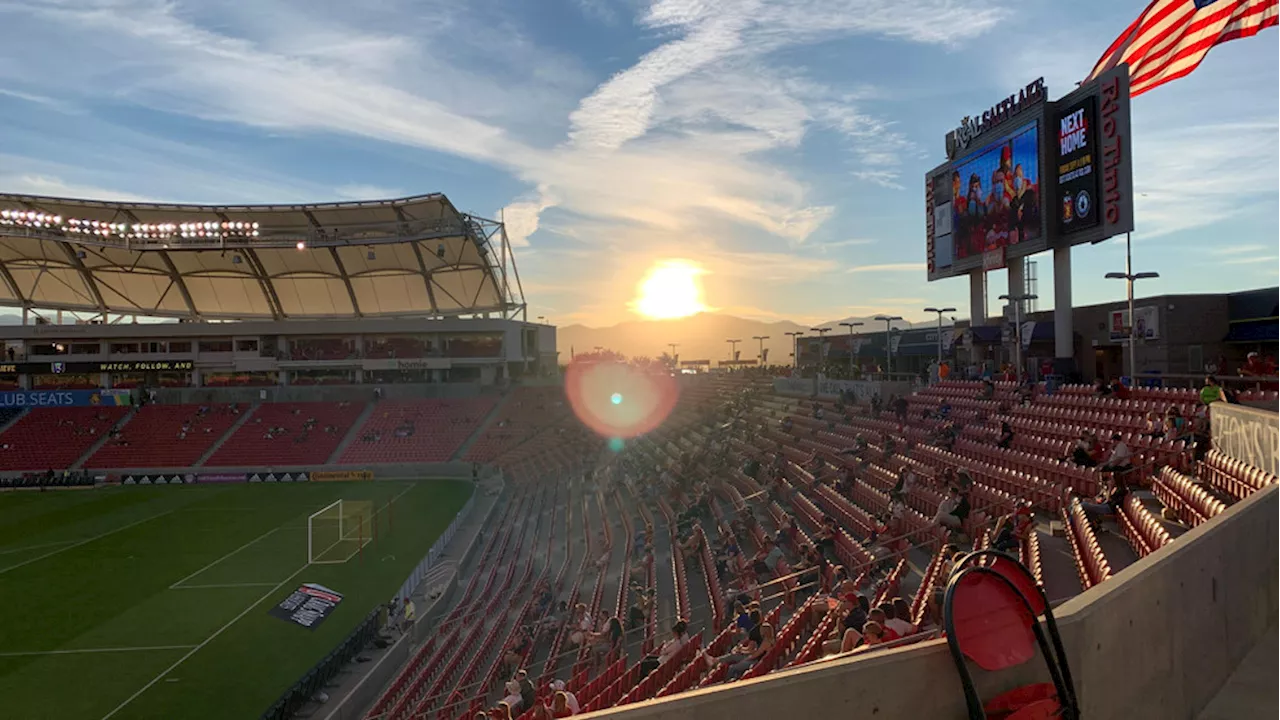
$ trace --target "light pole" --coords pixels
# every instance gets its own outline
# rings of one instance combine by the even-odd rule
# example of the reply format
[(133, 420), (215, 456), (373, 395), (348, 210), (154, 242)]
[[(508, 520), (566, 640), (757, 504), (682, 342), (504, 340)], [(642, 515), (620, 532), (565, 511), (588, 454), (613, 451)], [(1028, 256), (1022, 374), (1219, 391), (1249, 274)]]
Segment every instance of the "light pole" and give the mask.
[(762, 367), (765, 363), (763, 342), (771, 338), (768, 336), (753, 336), (752, 339), (759, 341), (759, 353), (758, 358)]
[(1127, 251), (1125, 273), (1112, 272), (1105, 275), (1106, 279), (1121, 279), (1127, 282), (1127, 298), (1129, 329), (1128, 337), (1129, 355), (1128, 361), (1130, 382), (1132, 386), (1137, 387), (1136, 368), (1136, 340), (1135, 331), (1136, 323), (1134, 303), (1134, 282), (1138, 280), (1159, 278), (1159, 274), (1155, 272), (1148, 272), (1132, 273), (1131, 264)]
[(863, 326), (864, 322), (841, 322), (840, 325), (849, 328), (849, 366), (850, 380), (852, 380), (854, 375), (854, 333), (853, 328)]
[(542, 324), (546, 324), (546, 316), (537, 316), (537, 321)]
[(881, 315), (875, 317), (874, 320), (886, 322), (886, 368), (885, 373), (887, 379), (892, 371), (892, 357), (891, 350), (892, 346), (891, 339), (891, 322), (904, 319), (900, 316), (889, 316)]
[(798, 350), (798, 338), (805, 334), (802, 332), (799, 331), (795, 332), (786, 332), (785, 334), (791, 338), (793, 343), (793, 351), (792, 355), (793, 359), (793, 367), (798, 370), (800, 364), (800, 360)]
[(737, 357), (737, 352), (736, 347), (739, 342), (741, 342), (741, 339), (728, 339), (725, 341), (731, 345), (731, 351), (730, 358), (731, 362), (736, 363)]
[(825, 344), (825, 334), (832, 330), (828, 328), (815, 327), (810, 329), (811, 331), (819, 334), (819, 368), (825, 363), (825, 354), (824, 350)]
[(942, 360), (942, 317), (944, 313), (956, 312), (956, 308), (952, 307), (940, 308), (929, 307), (924, 309), (925, 312), (937, 313), (937, 362), (940, 367)]
[(1023, 302), (1038, 299), (1038, 295), (1032, 294), (1017, 294), (1011, 295), (1005, 294), (998, 297), (1002, 300), (1006, 300), (1014, 305), (1015, 317), (1015, 356), (1016, 382), (1021, 383), (1023, 374), (1022, 349), (1021, 306)]
[(671, 350), (671, 354), (670, 354), (673, 370), (678, 370), (678, 358), (676, 354), (676, 348), (680, 345), (677, 343), (668, 343), (667, 345)]

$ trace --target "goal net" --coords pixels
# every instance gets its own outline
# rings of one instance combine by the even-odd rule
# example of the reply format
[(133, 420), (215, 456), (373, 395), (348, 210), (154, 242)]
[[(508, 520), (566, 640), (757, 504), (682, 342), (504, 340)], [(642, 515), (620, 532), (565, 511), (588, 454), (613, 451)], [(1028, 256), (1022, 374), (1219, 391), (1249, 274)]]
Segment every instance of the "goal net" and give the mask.
[(313, 564), (344, 563), (358, 553), (362, 547), (371, 541), (373, 533), (373, 501), (338, 500), (309, 516), (308, 521), (308, 561)]

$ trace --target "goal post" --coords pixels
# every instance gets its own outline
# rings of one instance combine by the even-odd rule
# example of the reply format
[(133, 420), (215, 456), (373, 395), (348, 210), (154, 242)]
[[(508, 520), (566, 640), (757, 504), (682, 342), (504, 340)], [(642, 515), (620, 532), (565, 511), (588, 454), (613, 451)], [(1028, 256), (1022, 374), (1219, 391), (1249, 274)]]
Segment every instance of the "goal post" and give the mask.
[(342, 563), (359, 553), (363, 546), (371, 542), (373, 534), (373, 502), (362, 500), (338, 500), (308, 516), (308, 562), (312, 564)]

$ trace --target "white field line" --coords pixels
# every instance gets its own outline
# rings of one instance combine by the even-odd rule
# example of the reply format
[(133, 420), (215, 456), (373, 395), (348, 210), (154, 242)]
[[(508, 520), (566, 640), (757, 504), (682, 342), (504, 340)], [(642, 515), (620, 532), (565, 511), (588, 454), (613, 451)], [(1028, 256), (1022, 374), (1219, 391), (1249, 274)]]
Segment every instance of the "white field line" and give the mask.
[(177, 589), (187, 581), (201, 574), (207, 570), (269, 536), (276, 532), (281, 528), (277, 527), (270, 530), (216, 559), (205, 566), (169, 586), (169, 589)]
[(225, 624), (196, 646), (191, 647), (185, 654), (104, 716), (101, 720), (107, 720), (111, 718), (196, 653), (215, 639), (263, 602), (276, 593), (280, 588), (310, 567), (312, 563), (307, 563), (273, 586), (265, 593)]
[(247, 583), (233, 583), (211, 584), (189, 585), (176, 586), (169, 588), (173, 590), (189, 590), (208, 589), (231, 588), (263, 587), (272, 586), (272, 582), (249, 582)]
[(8, 549), (0, 550), (0, 555), (10, 554), (48, 547), (52, 547), (70, 544), (76, 542), (75, 540), (63, 540), (20, 547)]
[[(108, 720), (130, 704), (149, 689), (232, 626), (267, 599), (276, 593), (280, 588), (288, 583), (312, 565), (308, 562), (275, 585), (269, 590), (229, 621), (196, 646), (190, 648), (185, 654), (104, 716), (101, 720)], [(388, 504), (392, 504), (416, 485), (410, 485), (392, 499)]]
[(0, 652), (0, 657), (17, 657), (98, 653), (140, 652), (149, 651), (188, 649), (196, 646), (190, 645), (162, 645), (160, 646), (148, 646), (100, 648), (66, 649), (58, 650), (15, 652)]
[(174, 512), (174, 510), (169, 510), (164, 512), (145, 518), (115, 529), (104, 532), (86, 539), (63, 546), (10, 566), (0, 568), (0, 575), (65, 551), (73, 549), (110, 535), (114, 534)]

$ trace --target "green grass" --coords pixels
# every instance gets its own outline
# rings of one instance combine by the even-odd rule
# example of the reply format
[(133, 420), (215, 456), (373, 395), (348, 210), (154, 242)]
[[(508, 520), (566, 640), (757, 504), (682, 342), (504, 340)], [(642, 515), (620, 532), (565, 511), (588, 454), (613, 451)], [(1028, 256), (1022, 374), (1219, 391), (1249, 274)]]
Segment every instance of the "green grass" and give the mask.
[[(79, 491), (0, 493), (0, 717), (18, 720), (124, 720), (134, 718), (255, 718), (298, 678), (339, 643), (376, 604), (389, 598), (470, 496), (471, 483), (451, 481), (128, 487)], [(372, 501), (381, 509), (394, 499), (393, 511), (378, 514), (378, 538), (345, 564), (307, 565), (306, 517), (337, 499)], [(344, 601), (314, 632), (269, 616), (266, 611), (303, 582), (317, 582), (344, 594)]]

